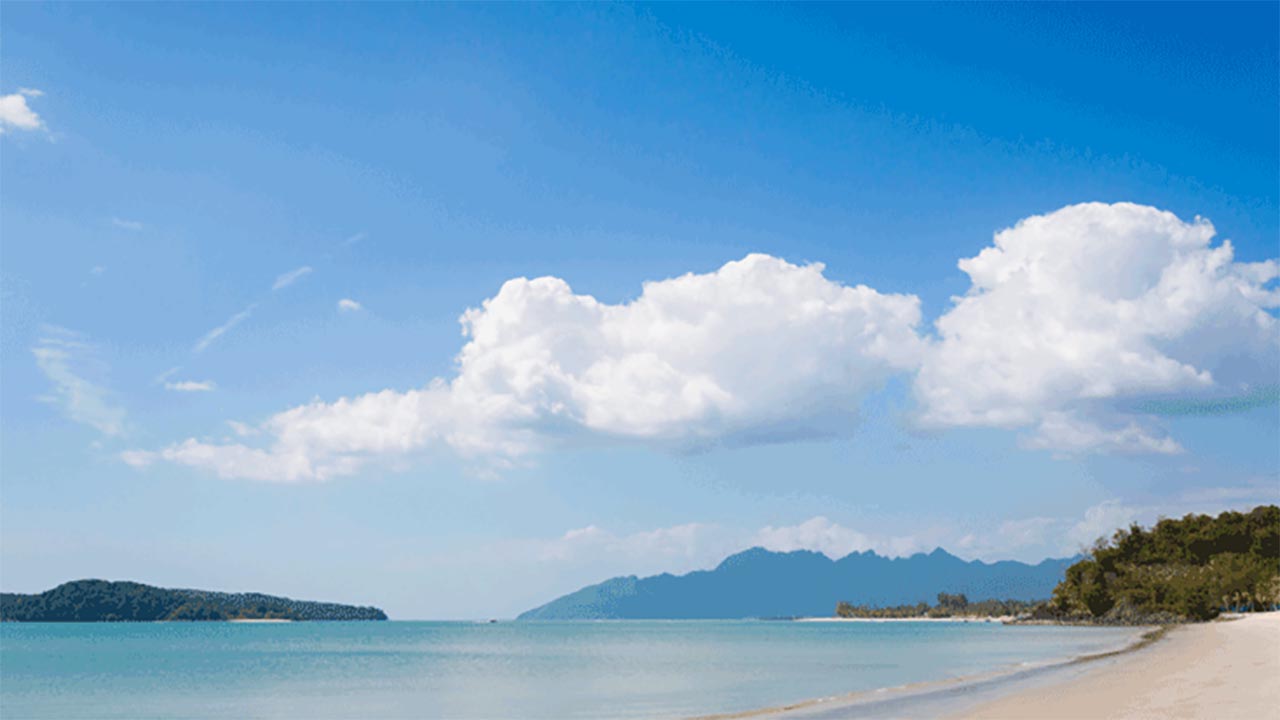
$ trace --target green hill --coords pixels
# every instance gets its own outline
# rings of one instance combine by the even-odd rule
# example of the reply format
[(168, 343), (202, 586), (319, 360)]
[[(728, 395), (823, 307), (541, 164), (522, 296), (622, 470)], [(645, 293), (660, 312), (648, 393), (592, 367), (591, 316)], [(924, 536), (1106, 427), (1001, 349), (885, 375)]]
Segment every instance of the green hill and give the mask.
[(114, 582), (99, 580), (80, 580), (66, 583), (39, 594), (0, 593), (0, 621), (24, 622), (197, 621), (210, 621), (248, 619), (276, 619), (306, 621), (323, 620), (387, 620), (385, 613), (377, 608), (305, 601), (254, 593), (229, 593), (184, 589), (165, 589), (132, 582)]
[(1148, 530), (1136, 524), (1116, 532), (1110, 540), (1100, 541), (1089, 556), (1067, 568), (1064, 580), (1057, 586), (1048, 609), (1059, 617), (1086, 620), (1123, 620), (1126, 616), (1207, 620), (1224, 611), (1255, 611), (1280, 607), (1280, 506), (1266, 505), (1245, 513), (1230, 511), (1216, 516), (1188, 515), (1180, 519), (1164, 519)]

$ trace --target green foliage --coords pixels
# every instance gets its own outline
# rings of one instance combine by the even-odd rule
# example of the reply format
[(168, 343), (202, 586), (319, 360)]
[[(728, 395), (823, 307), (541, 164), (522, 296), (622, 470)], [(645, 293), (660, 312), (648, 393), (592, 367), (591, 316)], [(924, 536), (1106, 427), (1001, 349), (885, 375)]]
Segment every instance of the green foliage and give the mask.
[(1247, 513), (1228, 511), (1216, 517), (1189, 514), (1181, 519), (1163, 519), (1148, 530), (1136, 524), (1116, 532), (1109, 541), (1100, 541), (1089, 556), (1068, 568), (1063, 581), (1056, 587), (1049, 609), (1059, 617), (1102, 620), (1115, 615), (1168, 616), (1191, 620), (1209, 620), (1224, 611), (1242, 612), (1280, 608), (1280, 506), (1260, 506)]
[(970, 603), (964, 594), (955, 594), (939, 593), (937, 606), (931, 606), (923, 602), (912, 605), (904, 605), (888, 607), (855, 606), (847, 602), (837, 603), (836, 613), (838, 617), (849, 618), (887, 618), (898, 619), (921, 618), (971, 617), (988, 618), (1022, 615), (1029, 612), (1035, 604), (1030, 602), (1015, 600), (985, 600), (974, 603)]
[(165, 619), (171, 621), (210, 621), (227, 620), (228, 617), (221, 607), (196, 599), (192, 599), (179, 606), (167, 615)]
[(302, 601), (253, 593), (231, 593), (159, 588), (131, 582), (111, 582), (99, 580), (81, 580), (64, 584), (40, 594), (26, 595), (8, 593), (0, 594), (0, 621), (62, 622), (135, 621), (195, 621), (245, 619), (331, 620), (386, 620), (385, 614), (377, 608)]

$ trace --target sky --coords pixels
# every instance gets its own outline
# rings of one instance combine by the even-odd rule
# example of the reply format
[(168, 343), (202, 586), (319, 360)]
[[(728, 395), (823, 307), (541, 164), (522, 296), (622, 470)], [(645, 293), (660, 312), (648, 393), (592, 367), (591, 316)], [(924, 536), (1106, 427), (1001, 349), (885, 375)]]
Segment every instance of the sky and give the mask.
[(0, 588), (31, 593), (86, 576), (377, 605), (398, 619), (506, 617), (608, 576), (702, 569), (745, 547), (907, 555), (940, 546), (968, 560), (1068, 557), (1125, 523), (1280, 501), (1280, 49), (1278, 5), (443, 5), (138, 5), (6, 4), (0, 34)]

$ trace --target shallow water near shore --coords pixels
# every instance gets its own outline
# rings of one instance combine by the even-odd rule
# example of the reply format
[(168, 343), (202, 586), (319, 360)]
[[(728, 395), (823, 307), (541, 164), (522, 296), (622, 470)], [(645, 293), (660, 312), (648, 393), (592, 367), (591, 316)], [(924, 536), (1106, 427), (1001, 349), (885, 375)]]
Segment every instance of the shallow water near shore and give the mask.
[(1141, 632), (1135, 629), (1005, 626), (995, 623), (802, 623), (779, 621), (608, 621), (476, 624), (463, 622), (233, 624), (219, 623), (91, 624), (5, 624), (0, 627), (0, 716), (31, 718), (436, 717), (464, 720), (487, 718), (673, 718), (743, 711), (862, 691), (1001, 671), (1124, 647)]

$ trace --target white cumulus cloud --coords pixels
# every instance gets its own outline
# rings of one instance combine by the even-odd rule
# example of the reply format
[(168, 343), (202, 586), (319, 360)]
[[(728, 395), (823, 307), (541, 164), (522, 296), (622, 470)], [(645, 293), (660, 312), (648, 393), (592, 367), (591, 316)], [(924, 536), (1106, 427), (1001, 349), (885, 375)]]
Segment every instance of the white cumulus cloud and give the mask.
[(705, 561), (707, 551), (719, 552), (723, 550), (720, 529), (714, 526), (700, 523), (690, 523), (619, 535), (594, 525), (568, 531), (561, 537), (553, 540), (536, 542), (538, 560), (544, 561), (581, 561), (607, 556), (631, 560), (664, 563), (662, 570), (670, 571), (673, 566), (681, 567)]
[(347, 312), (354, 312), (362, 310), (363, 306), (358, 302), (349, 298), (343, 298), (338, 301), (337, 306), (340, 311)]
[(28, 105), (28, 98), (36, 98), (42, 96), (43, 92), (34, 89), (22, 88), (16, 93), (0, 96), (0, 134), (14, 130), (32, 131), (44, 127), (42, 119)]
[[(855, 426), (860, 402), (893, 375), (913, 375), (920, 423), (934, 427), (996, 427), (1029, 431), (1023, 444), (1065, 455), (1099, 451), (1172, 454), (1183, 450), (1149, 410), (1162, 398), (1231, 397), (1274, 383), (1280, 368), (1280, 337), (1272, 310), (1280, 305), (1279, 262), (1237, 263), (1230, 242), (1213, 245), (1214, 227), (1206, 220), (1183, 221), (1170, 213), (1139, 205), (1089, 203), (1026, 219), (995, 235), (994, 245), (959, 263), (973, 285), (936, 323), (937, 337), (921, 337), (919, 299), (831, 281), (820, 264), (796, 265), (768, 255), (753, 254), (711, 272), (648, 282), (635, 300), (613, 305), (575, 292), (559, 277), (512, 278), (493, 296), (460, 317), (466, 341), (457, 357), (457, 373), (409, 390), (389, 389), (326, 403), (319, 399), (276, 414), (259, 426), (260, 446), (212, 444), (192, 439), (161, 451), (162, 457), (229, 476), (317, 480), (355, 472), (366, 460), (442, 446), (500, 468), (549, 445), (587, 441), (641, 443), (676, 451), (848, 434)], [(196, 346), (200, 351), (248, 315), (250, 307), (208, 333)]]
[(168, 459), (235, 475), (239, 462), (252, 464), (239, 474), (261, 476), (269, 466), (295, 479), (321, 479), (351, 472), (368, 456), (407, 453), (437, 442), (468, 456), (483, 455), (499, 463), (510, 462), (548, 442), (582, 434), (682, 448), (765, 442), (850, 432), (862, 397), (891, 375), (915, 367), (923, 346), (916, 332), (921, 313), (915, 296), (882, 294), (864, 286), (849, 287), (825, 278), (821, 264), (795, 265), (767, 255), (752, 255), (712, 272), (647, 283), (637, 300), (612, 306), (573, 292), (565, 281), (551, 277), (510, 280), (480, 307), (466, 311), (461, 319), (467, 342), (458, 356), (458, 373), (452, 380), (436, 379), (423, 388), (404, 392), (389, 390), (327, 403), (318, 401), (277, 414), (261, 426), (273, 444), (263, 449), (189, 442), (166, 449)]
[(798, 550), (809, 550), (822, 553), (833, 559), (840, 559), (851, 553), (871, 550), (888, 557), (901, 557), (930, 548), (925, 548), (917, 538), (910, 536), (872, 536), (844, 526), (823, 516), (817, 516), (798, 524), (789, 526), (767, 526), (758, 531), (750, 544), (779, 552), (788, 552)]
[(1102, 502), (1086, 509), (1083, 518), (1073, 524), (1066, 532), (1067, 547), (1074, 551), (1087, 551), (1098, 539), (1109, 539), (1119, 528), (1126, 528), (1138, 519), (1139, 509), (1123, 504), (1118, 498)]
[(1117, 401), (1178, 393), (1235, 392), (1276, 380), (1278, 340), (1276, 320), (1267, 310), (1280, 304), (1280, 293), (1268, 287), (1280, 273), (1278, 262), (1236, 263), (1230, 242), (1212, 245), (1215, 229), (1206, 219), (1184, 222), (1171, 213), (1130, 203), (1087, 203), (1028, 218), (996, 234), (994, 245), (959, 263), (973, 285), (936, 323), (939, 338), (928, 354), (915, 383), (924, 423), (936, 426), (985, 426), (1034, 429), (1027, 445), (1070, 452), (1097, 450), (1176, 453), (1181, 447), (1158, 428), (1150, 416), (1126, 414)]

